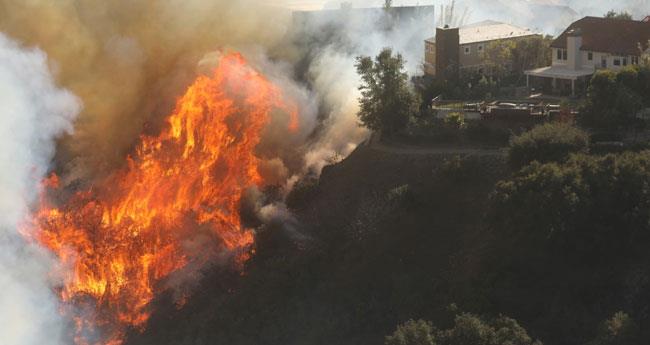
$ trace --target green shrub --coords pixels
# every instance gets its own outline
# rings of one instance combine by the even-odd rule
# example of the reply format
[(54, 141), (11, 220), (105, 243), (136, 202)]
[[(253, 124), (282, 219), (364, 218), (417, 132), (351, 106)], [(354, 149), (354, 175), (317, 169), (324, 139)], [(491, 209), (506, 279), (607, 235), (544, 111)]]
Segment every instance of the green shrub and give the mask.
[(446, 330), (435, 330), (430, 323), (422, 320), (415, 321), (411, 320), (399, 326), (393, 335), (386, 337), (385, 345), (510, 345), (542, 345), (541, 341), (533, 341), (524, 328), (520, 326), (516, 320), (503, 316), (491, 320), (487, 320), (469, 313), (462, 313), (455, 316), (453, 327)]
[(461, 130), (466, 127), (465, 126), (465, 121), (463, 113), (458, 112), (455, 112), (451, 113), (444, 119), (444, 123), (446, 127), (447, 127), (451, 130)]
[(595, 73), (591, 80), (585, 105), (583, 106), (577, 119), (580, 125), (586, 127), (603, 131), (616, 132), (620, 130), (642, 127), (643, 123), (635, 116), (645, 107), (650, 106), (650, 101), (647, 95), (650, 90), (650, 68), (643, 66), (628, 66), (620, 71), (602, 70)]
[(521, 240), (514, 246), (526, 253), (534, 252), (536, 248), (545, 252), (551, 248), (557, 253), (561, 253), (564, 259), (572, 258), (578, 261), (593, 260), (622, 259), (622, 254), (631, 255), (634, 248), (644, 251), (650, 240), (650, 151), (601, 156), (575, 155), (565, 163), (531, 164), (522, 169), (509, 179), (498, 183), (492, 198), (491, 228), (502, 233), (504, 238)]
[(398, 326), (397, 330), (391, 335), (386, 337), (385, 341), (385, 345), (436, 345), (434, 338), (434, 331), (431, 323), (423, 320), (410, 320), (402, 325)]
[(613, 317), (603, 322), (598, 336), (588, 345), (618, 345), (639, 344), (640, 334), (639, 327), (629, 315), (623, 312), (617, 312)]
[(573, 153), (585, 152), (588, 150), (589, 140), (587, 133), (575, 127), (566, 124), (558, 123), (548, 123), (536, 127), (529, 131), (512, 139), (509, 152), (509, 161), (512, 166), (516, 168), (520, 168), (534, 161), (542, 163), (553, 162), (560, 162), (565, 160)]

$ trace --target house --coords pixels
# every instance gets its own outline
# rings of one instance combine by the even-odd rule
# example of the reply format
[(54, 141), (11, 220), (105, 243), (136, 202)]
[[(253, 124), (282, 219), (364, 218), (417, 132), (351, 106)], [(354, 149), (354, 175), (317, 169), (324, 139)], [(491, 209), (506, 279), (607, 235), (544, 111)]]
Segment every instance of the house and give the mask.
[(650, 39), (650, 21), (647, 17), (644, 21), (613, 19), (594, 17), (586, 17), (571, 24), (551, 45), (553, 59), (552, 66), (526, 71), (528, 87), (534, 86), (555, 93), (576, 95), (577, 90), (584, 90), (588, 82), (597, 69), (606, 69), (619, 70), (629, 65), (638, 64), (642, 53), (649, 48), (648, 43)]
[(435, 37), (425, 40), (425, 57), (424, 68), (425, 74), (447, 79), (456, 77), (459, 72), (487, 72), (489, 65), (483, 55), (484, 51), (490, 42), (509, 40), (514, 40), (539, 35), (530, 30), (509, 24), (489, 20), (474, 24), (455, 28), (446, 27), (437, 29)]
[[(457, 0), (456, 3), (458, 9), (467, 8), (471, 9), (472, 17), (478, 20), (489, 19), (500, 21), (531, 28), (533, 31), (556, 34), (560, 32), (573, 22), (580, 18), (579, 13), (569, 6), (567, 1), (547, 0), (483, 0), (479, 1), (473, 0)], [(489, 15), (489, 18), (481, 18), (485, 15)]]

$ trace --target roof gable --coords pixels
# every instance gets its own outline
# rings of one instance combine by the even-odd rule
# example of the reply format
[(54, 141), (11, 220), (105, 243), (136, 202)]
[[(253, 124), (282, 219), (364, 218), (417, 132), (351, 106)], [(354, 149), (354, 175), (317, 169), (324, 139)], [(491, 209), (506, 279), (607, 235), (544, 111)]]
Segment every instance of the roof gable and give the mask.
[(529, 29), (520, 27), (513, 25), (489, 20), (461, 27), (460, 28), (460, 43), (461, 45), (465, 44), (513, 38), (535, 35), (535, 33)]
[(575, 22), (560, 35), (551, 45), (551, 47), (565, 49), (567, 46), (567, 37), (569, 32), (575, 29), (579, 29), (582, 33), (582, 50), (600, 52), (623, 55), (639, 55), (639, 43), (645, 51), (648, 47), (648, 40), (650, 40), (650, 23), (641, 21), (613, 19), (594, 17), (585, 17)]
[[(498, 40), (536, 35), (537, 34), (529, 29), (491, 20), (487, 20), (480, 22), (459, 27), (460, 45)], [(432, 37), (424, 41), (431, 43), (435, 43), (435, 37)]]

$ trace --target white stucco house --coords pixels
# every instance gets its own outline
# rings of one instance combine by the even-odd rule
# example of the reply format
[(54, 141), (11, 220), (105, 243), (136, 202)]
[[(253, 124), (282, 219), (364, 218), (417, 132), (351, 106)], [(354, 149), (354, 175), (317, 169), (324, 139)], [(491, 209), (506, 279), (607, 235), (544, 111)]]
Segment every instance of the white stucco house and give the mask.
[(589, 80), (596, 70), (601, 69), (619, 70), (629, 65), (639, 64), (642, 54), (650, 48), (650, 16), (642, 21), (613, 19), (594, 17), (586, 17), (575, 22), (560, 35), (551, 45), (553, 59), (551, 66), (526, 71), (528, 87), (539, 87), (543, 90), (563, 94), (570, 94), (575, 96), (578, 91), (584, 90)]

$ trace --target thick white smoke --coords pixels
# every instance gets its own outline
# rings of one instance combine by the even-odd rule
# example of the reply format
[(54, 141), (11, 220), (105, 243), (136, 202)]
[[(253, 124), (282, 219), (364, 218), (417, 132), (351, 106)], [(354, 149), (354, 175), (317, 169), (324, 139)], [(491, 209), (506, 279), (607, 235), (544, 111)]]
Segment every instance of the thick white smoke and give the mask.
[(48, 277), (50, 272), (50, 261), (43, 249), (27, 243), (17, 231), (28, 215), (29, 209), (37, 198), (40, 181), (46, 174), (50, 160), (54, 153), (54, 139), (63, 133), (72, 130), (72, 121), (80, 110), (80, 103), (72, 94), (55, 86), (48, 68), (46, 56), (39, 50), (23, 48), (0, 33), (0, 292), (0, 343), (14, 345), (64, 344), (63, 325), (57, 309), (57, 299), (50, 288), (52, 283)]
[(304, 159), (308, 171), (319, 173), (325, 165), (346, 157), (352, 152), (357, 145), (368, 137), (369, 131), (359, 126), (357, 115), (359, 94), (358, 90), (359, 80), (355, 67), (355, 58), (361, 55), (376, 56), (383, 48), (388, 47), (403, 55), (406, 61), (406, 68), (410, 75), (420, 75), (424, 56), (424, 40), (435, 34), (435, 13), (429, 10), (421, 9), (397, 19), (389, 12), (381, 10), (342, 10), (337, 13), (314, 14), (310, 19), (303, 22), (304, 27), (298, 28), (300, 33), (316, 37), (321, 33), (336, 28), (329, 39), (328, 44), (311, 52), (311, 62), (308, 72), (308, 78), (313, 88), (328, 112), (323, 124), (319, 139), (310, 144)]

